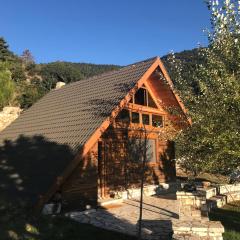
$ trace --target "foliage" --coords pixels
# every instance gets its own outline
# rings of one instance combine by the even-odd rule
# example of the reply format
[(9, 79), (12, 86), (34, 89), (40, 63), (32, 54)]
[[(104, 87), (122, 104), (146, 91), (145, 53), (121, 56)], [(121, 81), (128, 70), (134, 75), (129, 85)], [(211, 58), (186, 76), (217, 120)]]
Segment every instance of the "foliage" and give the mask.
[[(222, 1), (224, 2), (212, 1), (207, 2), (212, 14), (212, 31), (208, 31), (209, 47), (199, 50), (200, 55), (204, 57), (204, 63), (196, 65), (196, 70), (192, 76), (192, 80), (197, 84), (198, 90), (189, 95), (185, 94), (193, 121), (192, 127), (183, 132), (178, 139), (178, 153), (181, 158), (180, 164), (188, 170), (196, 174), (205, 171), (216, 173), (228, 174), (239, 165), (240, 159), (240, 127), (239, 123), (240, 105), (240, 63), (240, 38), (240, 21), (239, 17), (240, 5), (229, 0)], [(185, 87), (185, 93), (190, 93)]]
[(8, 48), (10, 47), (8, 45), (4, 38), (0, 37), (0, 61), (7, 61), (12, 59), (14, 55)]
[(210, 220), (219, 221), (221, 221), (224, 226), (225, 230), (224, 234), (223, 235), (224, 240), (239, 240), (240, 238), (240, 232), (239, 228), (240, 224), (240, 202), (239, 201), (235, 202), (229, 203), (222, 208), (216, 209), (210, 212), (209, 216)]
[(34, 58), (30, 51), (31, 50), (26, 49), (26, 51), (25, 49), (20, 57), (24, 63), (28, 64), (26, 65), (34, 63)]
[(61, 81), (67, 83), (78, 81), (92, 76), (97, 75), (110, 70), (116, 69), (117, 67), (110, 65), (103, 65), (87, 64), (81, 63), (59, 62), (52, 62), (54, 63), (43, 64), (39, 65), (41, 66), (40, 75), (42, 76), (45, 87), (49, 90), (54, 87), (58, 81)]
[(4, 107), (6, 105), (10, 104), (13, 99), (14, 95), (15, 87), (14, 83), (11, 77), (11, 73), (8, 68), (8, 64), (4, 62), (0, 62), (0, 109)]
[[(0, 41), (0, 62), (6, 62), (8, 66), (9, 74), (11, 73), (11, 77), (16, 86), (14, 90), (15, 91), (13, 95), (17, 97), (13, 103), (16, 105), (19, 105), (23, 108), (28, 108), (33, 104), (45, 94), (53, 88), (55, 88), (55, 86), (58, 81), (62, 81), (66, 83), (69, 83), (77, 81), (111, 70), (118, 69), (118, 66), (110, 65), (100, 65), (81, 63), (60, 62), (56, 62), (44, 64), (37, 64), (34, 62), (34, 58), (32, 54), (28, 49), (23, 51), (22, 55), (19, 57), (9, 50), (9, 47), (6, 41), (1, 36)], [(4, 105), (9, 103), (8, 101), (4, 101)]]
[(43, 76), (43, 81), (46, 88), (46, 89), (50, 90), (55, 87), (56, 83), (59, 81), (61, 81), (67, 83), (74, 82), (83, 78), (83, 75), (76, 69), (70, 64), (62, 62), (55, 62), (51, 63), (42, 65), (41, 71), (40, 71), (42, 78)]
[(186, 50), (178, 53), (170, 52), (171, 53), (162, 57), (162, 60), (166, 68), (167, 68), (176, 89), (180, 92), (182, 97), (187, 100), (187, 104), (189, 99), (188, 95), (190, 94), (190, 96), (193, 94), (198, 94), (198, 85), (196, 81), (191, 77), (197, 69), (198, 64), (204, 64), (206, 60), (204, 56), (199, 52), (204, 48), (201, 47), (190, 50)]
[(18, 102), (21, 108), (26, 109), (30, 107), (46, 93), (46, 90), (42, 84), (39, 80), (33, 80), (30, 82), (22, 82), (19, 84), (18, 85), (18, 92), (22, 93), (18, 95)]

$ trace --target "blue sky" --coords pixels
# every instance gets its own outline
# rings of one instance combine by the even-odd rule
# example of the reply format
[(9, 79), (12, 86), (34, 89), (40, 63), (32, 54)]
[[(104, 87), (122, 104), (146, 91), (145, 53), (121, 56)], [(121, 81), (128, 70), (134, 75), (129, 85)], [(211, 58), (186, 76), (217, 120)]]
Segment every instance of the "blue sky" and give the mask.
[(194, 48), (199, 43), (206, 45), (208, 41), (202, 30), (210, 27), (209, 13), (203, 0), (96, 0), (41, 0), (37, 1), (31, 0), (0, 0), (1, 7), (0, 22), (0, 35), (6, 39), (10, 46), (11, 50), (20, 55), (24, 49), (29, 49), (35, 57), (36, 62), (49, 62), (58, 60), (62, 60), (76, 62), (84, 62), (126, 65), (146, 58), (158, 55), (161, 56), (166, 54), (173, 49), (176, 52)]

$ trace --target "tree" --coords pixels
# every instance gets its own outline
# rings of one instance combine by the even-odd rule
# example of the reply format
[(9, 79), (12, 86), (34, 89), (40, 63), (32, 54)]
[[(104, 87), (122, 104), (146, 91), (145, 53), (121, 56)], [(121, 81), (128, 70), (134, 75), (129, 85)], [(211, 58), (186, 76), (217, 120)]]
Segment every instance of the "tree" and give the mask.
[(26, 49), (26, 51), (25, 49), (20, 57), (23, 61), (24, 63), (28, 65), (30, 64), (34, 64), (34, 58), (30, 51), (31, 50)]
[(55, 87), (56, 83), (60, 81), (67, 83), (74, 82), (83, 79), (83, 76), (81, 72), (77, 69), (70, 63), (60, 62), (54, 62), (48, 64), (42, 65), (41, 74), (43, 78), (43, 83), (45, 87), (45, 88), (50, 90)]
[(202, 171), (215, 173), (228, 174), (239, 165), (240, 159), (240, 93), (240, 17), (239, 19), (240, 1), (226, 0), (222, 1), (215, 0), (206, 2), (211, 12), (212, 29), (208, 33), (209, 44), (208, 48), (201, 49), (200, 53), (204, 58), (206, 62), (197, 65), (195, 73), (192, 77), (191, 81), (195, 81), (198, 88), (198, 92), (189, 96), (190, 113), (192, 117), (193, 123), (192, 127), (182, 132), (178, 139), (177, 150), (181, 165), (196, 175)]
[(147, 162), (150, 157), (147, 153), (148, 149), (147, 143), (148, 139), (148, 134), (146, 129), (144, 125), (144, 128), (140, 130), (140, 135), (138, 147), (137, 152), (138, 150), (138, 157), (141, 161), (142, 159), (142, 165), (140, 171), (140, 180), (141, 178), (140, 187), (140, 202), (139, 211), (138, 230), (138, 236), (137, 234), (138, 240), (140, 240), (142, 239), (142, 219), (143, 201), (143, 192), (144, 188), (145, 176)]
[(9, 49), (9, 47), (7, 43), (3, 37), (0, 37), (0, 61), (4, 61), (11, 60), (14, 56), (14, 55)]
[(27, 82), (25, 81), (18, 83), (17, 87), (18, 97), (17, 99), (19, 104), (21, 108), (26, 109), (30, 107), (42, 97), (46, 92), (46, 90), (42, 85), (41, 81), (37, 80), (39, 79), (34, 80), (34, 78), (31, 82)]
[(8, 64), (6, 63), (0, 62), (0, 109), (9, 104), (10, 104), (14, 97), (15, 86), (13, 81), (11, 77), (11, 73), (8, 69)]

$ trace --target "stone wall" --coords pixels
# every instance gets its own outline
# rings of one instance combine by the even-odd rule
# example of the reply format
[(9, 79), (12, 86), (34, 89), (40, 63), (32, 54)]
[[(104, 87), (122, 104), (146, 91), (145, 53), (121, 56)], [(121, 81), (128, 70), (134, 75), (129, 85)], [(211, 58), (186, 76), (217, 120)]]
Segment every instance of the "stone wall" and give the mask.
[(10, 124), (17, 118), (18, 118), (22, 110), (18, 107), (4, 107), (2, 111), (0, 113), (0, 132), (4, 129)]
[(222, 233), (224, 232), (224, 228), (221, 223), (222, 222), (216, 221), (210, 221), (208, 217), (208, 212), (206, 194), (204, 191), (186, 192), (181, 191), (176, 193), (177, 197), (179, 201), (179, 220), (173, 222), (173, 233), (174, 231), (173, 239), (178, 240), (188, 240), (186, 239), (201, 240), (205, 239), (212, 240), (222, 240)]
[(204, 220), (206, 221), (189, 221), (183, 222), (185, 221), (179, 221), (173, 224), (173, 228), (174, 234), (172, 238), (172, 239), (177, 240), (221, 240), (223, 239), (222, 234), (224, 231), (224, 229), (220, 221), (210, 221)]
[(190, 219), (194, 219), (195, 220), (197, 218), (201, 219), (203, 217), (207, 217), (208, 215), (208, 211), (206, 203), (206, 199), (203, 193), (201, 192), (195, 191), (197, 192), (190, 192), (178, 191), (176, 194), (177, 198), (179, 201), (179, 212), (180, 218)]
[(215, 187), (211, 187), (205, 190), (206, 200), (207, 198), (207, 204), (209, 211), (214, 208), (220, 208), (222, 207), (229, 202), (238, 201), (240, 200), (240, 183), (235, 183), (237, 184), (230, 184), (220, 185)]
[[(157, 185), (145, 185), (143, 189), (143, 192), (144, 196), (150, 196), (160, 194), (169, 193), (174, 192), (175, 193), (178, 186), (178, 184), (174, 182), (170, 183), (160, 183)], [(121, 191), (112, 191), (111, 194), (113, 199), (129, 199), (141, 197), (140, 196), (141, 191), (140, 188), (129, 188), (129, 189)], [(101, 201), (100, 195), (99, 193), (99, 198)]]

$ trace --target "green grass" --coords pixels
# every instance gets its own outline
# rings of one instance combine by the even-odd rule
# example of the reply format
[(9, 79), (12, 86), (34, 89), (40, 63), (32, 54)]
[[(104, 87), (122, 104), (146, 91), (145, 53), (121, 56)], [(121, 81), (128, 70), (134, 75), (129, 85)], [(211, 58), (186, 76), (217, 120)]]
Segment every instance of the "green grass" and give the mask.
[(221, 221), (224, 226), (225, 230), (225, 232), (223, 236), (224, 238), (224, 240), (240, 240), (240, 201), (236, 201), (228, 204), (223, 207), (224, 208), (214, 209), (210, 214), (210, 220), (216, 220)]

